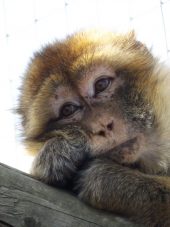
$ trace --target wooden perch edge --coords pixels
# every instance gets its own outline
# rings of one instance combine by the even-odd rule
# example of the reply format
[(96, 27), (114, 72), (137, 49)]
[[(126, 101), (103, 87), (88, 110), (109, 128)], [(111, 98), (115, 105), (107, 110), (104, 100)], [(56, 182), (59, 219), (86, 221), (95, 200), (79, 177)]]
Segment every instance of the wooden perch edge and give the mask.
[(0, 164), (0, 227), (6, 227), (10, 226), (15, 227), (114, 227), (122, 227), (127, 226), (131, 227), (136, 226), (128, 222), (123, 219), (102, 211), (94, 209), (86, 205), (80, 201), (72, 195), (64, 191), (51, 187), (40, 182), (34, 179), (30, 176), (15, 169), (7, 166), (3, 164)]

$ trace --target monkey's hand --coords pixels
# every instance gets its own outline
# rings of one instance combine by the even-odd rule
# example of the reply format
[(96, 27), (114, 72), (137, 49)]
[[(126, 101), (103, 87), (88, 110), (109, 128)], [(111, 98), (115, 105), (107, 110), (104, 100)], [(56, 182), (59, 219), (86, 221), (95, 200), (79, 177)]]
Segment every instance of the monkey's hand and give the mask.
[(61, 187), (65, 187), (69, 185), (77, 170), (84, 160), (87, 158), (89, 150), (86, 134), (84, 132), (80, 127), (74, 126), (63, 127), (61, 130), (52, 131), (48, 136), (50, 137), (44, 145), (40, 152), (37, 155), (33, 163), (32, 170), (31, 172), (33, 176), (42, 181), (49, 184), (54, 185)]
[(106, 158), (104, 159), (97, 159), (90, 162), (88, 166), (82, 172), (80, 176), (75, 185), (75, 189), (81, 199), (86, 202), (97, 208), (106, 210), (121, 214), (140, 224), (144, 224), (144, 226), (153, 227), (159, 226), (160, 227), (170, 227), (170, 177), (163, 177), (147, 175), (133, 169), (133, 170), (127, 167), (124, 167)]

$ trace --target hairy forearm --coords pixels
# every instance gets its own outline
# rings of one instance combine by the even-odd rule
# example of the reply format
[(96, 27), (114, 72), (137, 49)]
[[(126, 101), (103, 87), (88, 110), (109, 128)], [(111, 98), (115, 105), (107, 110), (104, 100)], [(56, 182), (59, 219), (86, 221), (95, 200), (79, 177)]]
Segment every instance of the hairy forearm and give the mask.
[(83, 130), (77, 127), (66, 127), (61, 130), (54, 130), (44, 136), (43, 140), (47, 140), (42, 148), (38, 153), (33, 163), (32, 169), (31, 173), (37, 178), (41, 180), (46, 183), (47, 183), (61, 187), (66, 187), (71, 181), (71, 180), (76, 173), (78, 168), (87, 157), (89, 152), (89, 148), (87, 144), (87, 139), (85, 134)]
[(105, 159), (96, 159), (90, 163), (88, 168), (81, 173), (78, 180), (77, 180), (75, 189), (78, 191), (79, 197), (86, 202), (98, 208), (103, 209), (121, 214), (130, 217), (135, 221), (145, 224), (145, 226), (170, 226), (170, 179), (165, 177), (160, 177), (147, 175), (139, 172), (119, 165), (109, 160)]

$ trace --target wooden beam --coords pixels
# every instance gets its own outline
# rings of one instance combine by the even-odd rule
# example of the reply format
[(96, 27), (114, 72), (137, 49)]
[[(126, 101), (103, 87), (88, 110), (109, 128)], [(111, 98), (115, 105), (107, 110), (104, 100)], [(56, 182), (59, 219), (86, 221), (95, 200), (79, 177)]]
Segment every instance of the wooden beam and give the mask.
[(132, 227), (136, 226), (119, 217), (117, 217), (112, 214), (102, 211), (94, 209), (86, 205), (80, 201), (74, 196), (65, 191), (54, 188), (44, 184), (34, 179), (29, 175), (10, 167), (0, 163), (0, 227), (71, 227), (123, 227), (127, 226)]

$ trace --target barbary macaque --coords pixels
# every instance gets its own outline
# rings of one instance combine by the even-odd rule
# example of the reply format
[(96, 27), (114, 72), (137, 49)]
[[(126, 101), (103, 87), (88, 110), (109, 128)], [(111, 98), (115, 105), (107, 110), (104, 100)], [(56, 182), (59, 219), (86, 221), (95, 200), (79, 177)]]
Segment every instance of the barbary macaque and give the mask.
[(69, 189), (76, 193), (79, 198), (94, 207), (106, 210), (119, 214), (145, 226), (154, 227), (170, 227), (170, 180), (169, 176), (170, 162), (170, 72), (158, 59), (154, 57), (145, 45), (136, 39), (134, 32), (123, 34), (101, 31), (82, 31), (69, 36), (65, 39), (47, 45), (34, 55), (28, 67), (23, 80), (18, 111), (22, 118), (23, 132), (26, 146), (29, 152), (35, 155), (31, 173), (38, 179), (46, 183), (57, 187)]

